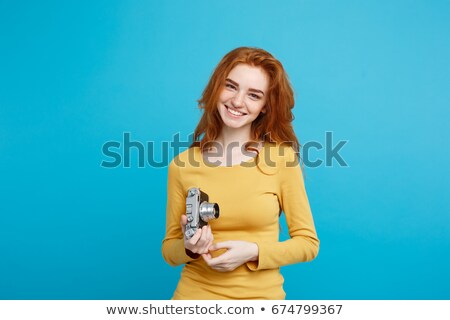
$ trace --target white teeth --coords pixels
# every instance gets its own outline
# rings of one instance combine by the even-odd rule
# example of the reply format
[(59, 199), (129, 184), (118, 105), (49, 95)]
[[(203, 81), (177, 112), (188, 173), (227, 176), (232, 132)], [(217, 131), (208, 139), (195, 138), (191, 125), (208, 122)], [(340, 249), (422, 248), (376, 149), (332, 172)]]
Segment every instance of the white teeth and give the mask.
[(230, 113), (234, 115), (239, 116), (243, 115), (243, 113), (237, 111), (230, 108), (227, 108), (227, 109)]

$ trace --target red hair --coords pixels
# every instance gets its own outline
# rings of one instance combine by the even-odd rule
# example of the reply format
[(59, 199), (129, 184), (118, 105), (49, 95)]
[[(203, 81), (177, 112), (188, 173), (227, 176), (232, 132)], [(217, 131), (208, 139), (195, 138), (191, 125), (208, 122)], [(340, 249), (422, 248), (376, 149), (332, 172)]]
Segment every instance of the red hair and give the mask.
[(239, 64), (246, 64), (254, 67), (258, 67), (262, 68), (269, 78), (269, 85), (266, 102), (266, 114), (261, 113), (252, 123), (251, 130), (251, 139), (254, 141), (262, 141), (282, 143), (290, 145), (298, 154), (300, 146), (293, 129), (292, 122), (294, 118), (292, 111), (294, 104), (294, 100), (293, 91), (287, 75), (281, 63), (268, 52), (260, 48), (244, 47), (240, 47), (231, 51), (224, 56), (215, 69), (201, 97), (198, 101), (199, 108), (204, 109), (203, 114), (194, 132), (194, 141), (191, 146), (200, 146), (201, 150), (218, 137), (222, 128), (222, 120), (217, 108), (219, 96), (225, 85), (225, 80), (232, 69)]

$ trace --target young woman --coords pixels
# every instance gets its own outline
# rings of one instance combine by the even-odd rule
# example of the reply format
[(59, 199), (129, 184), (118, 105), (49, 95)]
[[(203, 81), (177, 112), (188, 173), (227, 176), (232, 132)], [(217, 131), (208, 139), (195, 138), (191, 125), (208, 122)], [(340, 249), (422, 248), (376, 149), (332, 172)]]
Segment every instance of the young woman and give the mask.
[[(313, 260), (318, 253), (319, 244), (303, 181), (302, 173), (298, 160), (299, 144), (292, 126), (294, 101), (292, 88), (281, 63), (266, 51), (258, 48), (241, 47), (233, 50), (224, 56), (216, 68), (199, 101), (199, 107), (205, 111), (194, 133), (194, 143), (189, 149), (177, 155), (169, 165), (166, 233), (162, 246), (163, 257), (171, 266), (185, 264), (173, 299), (285, 299), (280, 266)], [(189, 240), (185, 238), (187, 189), (197, 187), (210, 196), (208, 200), (220, 206), (220, 217), (197, 231)], [(279, 216), (283, 211), (286, 217), (290, 239), (279, 242)]]

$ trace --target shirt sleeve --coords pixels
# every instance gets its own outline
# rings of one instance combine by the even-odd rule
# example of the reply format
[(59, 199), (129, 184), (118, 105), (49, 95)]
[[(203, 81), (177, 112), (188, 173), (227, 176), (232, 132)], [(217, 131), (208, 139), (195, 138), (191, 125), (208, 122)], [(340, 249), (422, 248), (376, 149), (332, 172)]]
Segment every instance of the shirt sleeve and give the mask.
[(285, 149), (286, 153), (279, 165), (279, 170), (277, 174), (280, 187), (278, 196), (281, 207), (286, 217), (290, 237), (287, 241), (265, 242), (263, 241), (257, 242), (259, 253), (258, 261), (246, 263), (251, 270), (274, 269), (285, 265), (313, 260), (317, 256), (319, 249), (319, 241), (316, 232), (312, 215), (303, 180), (302, 172), (296, 155), (293, 149), (289, 147)]
[(182, 186), (180, 169), (173, 160), (169, 165), (168, 172), (167, 199), (166, 214), (166, 233), (162, 243), (162, 254), (165, 261), (169, 264), (173, 266), (184, 264), (195, 259), (194, 257), (190, 257), (185, 250), (183, 236), (180, 221), (181, 215), (185, 213), (185, 191)]

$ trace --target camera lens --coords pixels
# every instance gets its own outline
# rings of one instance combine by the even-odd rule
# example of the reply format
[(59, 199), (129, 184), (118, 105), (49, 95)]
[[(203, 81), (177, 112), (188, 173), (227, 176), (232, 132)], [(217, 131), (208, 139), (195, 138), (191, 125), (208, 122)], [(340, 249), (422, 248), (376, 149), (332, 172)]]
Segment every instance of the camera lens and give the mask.
[(217, 203), (209, 203), (205, 201), (200, 204), (199, 209), (199, 214), (202, 220), (206, 222), (211, 221), (209, 220), (217, 219), (219, 216), (219, 207)]

